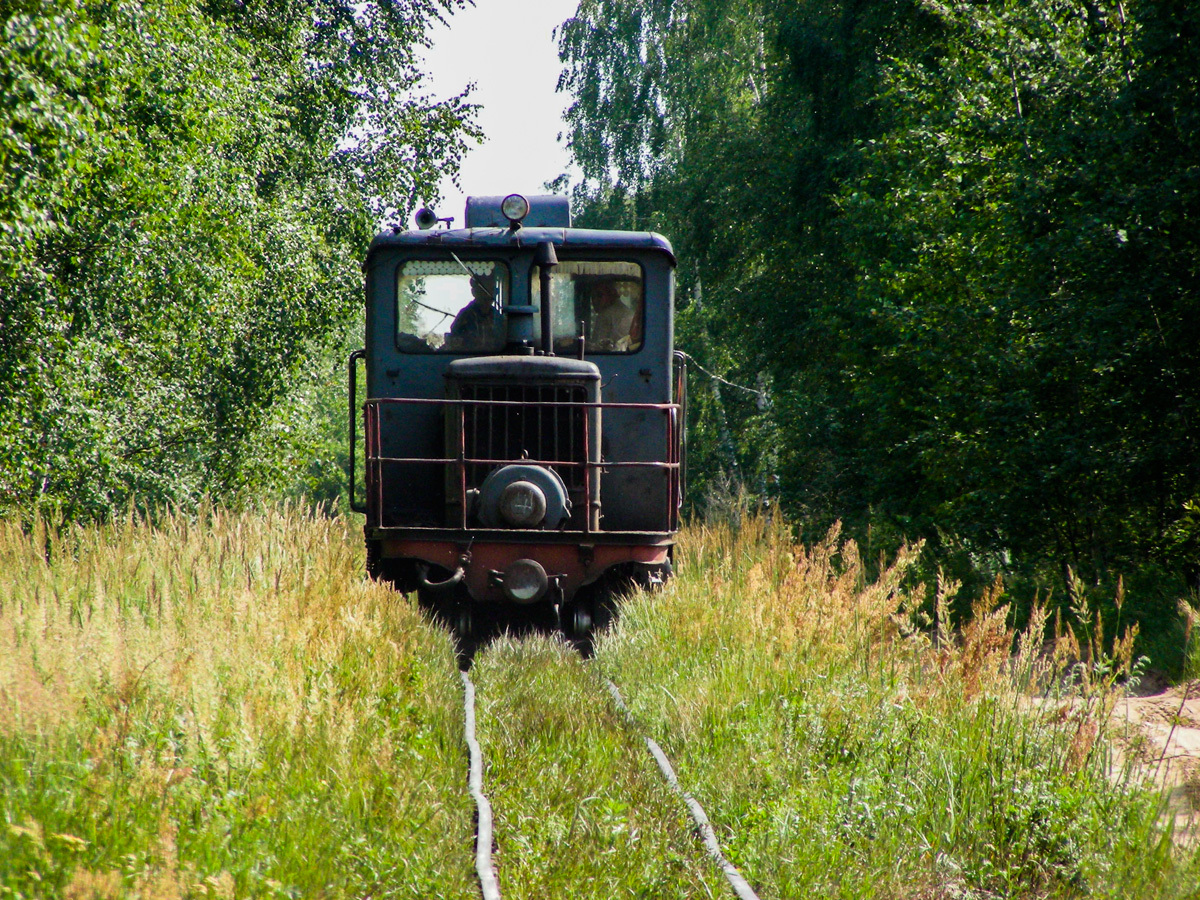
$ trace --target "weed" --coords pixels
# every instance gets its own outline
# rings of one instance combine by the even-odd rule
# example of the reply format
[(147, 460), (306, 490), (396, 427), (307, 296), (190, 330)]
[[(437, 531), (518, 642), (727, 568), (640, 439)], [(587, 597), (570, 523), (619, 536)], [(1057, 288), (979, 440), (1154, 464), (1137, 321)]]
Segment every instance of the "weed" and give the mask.
[(738, 526), (707, 525), (682, 536), (678, 579), (661, 594), (630, 598), (618, 628), (597, 641), (596, 663), (621, 684), (632, 709), (676, 761), (680, 776), (725, 834), (729, 856), (769, 897), (909, 897), (1186, 896), (1196, 885), (1200, 859), (1166, 840), (1158, 793), (1110, 778), (1107, 721), (1122, 681), (1135, 674), (1132, 629), (1109, 641), (1099, 614), (1079, 604), (1074, 618), (1048, 638), (1049, 612), (1035, 604), (1026, 630), (1017, 634), (999, 582), (975, 602), (971, 619), (956, 629), (948, 614), (957, 585), (939, 577), (932, 618), (921, 617), (923, 586), (904, 590), (905, 576), (921, 548), (907, 547), (871, 581), (855, 548), (835, 530), (811, 548), (795, 546), (785, 526), (751, 519)]
[[(753, 518), (695, 527), (681, 536), (678, 577), (662, 593), (632, 597), (588, 664), (553, 641), (499, 641), (475, 661), (488, 788), (496, 808), (499, 872), (506, 896), (705, 896), (725, 889), (651, 762), (598, 687), (601, 670), (619, 682), (633, 712), (671, 756), (682, 781), (707, 809), (729, 857), (767, 897), (1189, 897), (1200, 877), (1195, 840), (1177, 840), (1158, 793), (1140, 786), (1133, 757), (1114, 781), (1109, 712), (1122, 683), (1138, 675), (1131, 628), (1114, 634), (1080, 591), (1065, 617), (1035, 601), (1019, 633), (1001, 584), (984, 593), (961, 626), (949, 618), (958, 585), (942, 575), (930, 616), (922, 612), (923, 587), (904, 587), (920, 548), (908, 547), (870, 578), (856, 547), (834, 531), (812, 547), (795, 546), (785, 524)], [(154, 526), (132, 515), (98, 528), (0, 522), (0, 896), (114, 897), (472, 896), (471, 831), (452, 647), (403, 597), (361, 579), (361, 542), (345, 522), (284, 507), (249, 514), (206, 508), (196, 516), (164, 515)]]
[(206, 508), (198, 516), (164, 515), (153, 525), (132, 514), (103, 526), (62, 528), (41, 520), (28, 531), (0, 520), (0, 896), (114, 897), (119, 896), (470, 896), (470, 806), (461, 786), (457, 683), (449, 640), (426, 625), (406, 600), (362, 578), (360, 542), (345, 522), (287, 506), (249, 514)]

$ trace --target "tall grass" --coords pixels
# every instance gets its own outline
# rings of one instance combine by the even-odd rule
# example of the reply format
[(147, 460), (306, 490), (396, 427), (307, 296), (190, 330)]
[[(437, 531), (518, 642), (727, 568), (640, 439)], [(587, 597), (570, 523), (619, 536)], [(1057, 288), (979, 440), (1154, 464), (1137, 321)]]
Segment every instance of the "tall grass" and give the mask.
[(1015, 635), (999, 586), (978, 602), (969, 625), (953, 630), (945, 616), (955, 585), (941, 583), (934, 615), (925, 618), (900, 585), (916, 554), (911, 548), (869, 584), (854, 544), (832, 535), (812, 548), (795, 547), (785, 528), (750, 519), (737, 527), (711, 526), (683, 534), (678, 579), (662, 593), (630, 599), (618, 628), (598, 641), (595, 663), (620, 683), (634, 712), (676, 760), (681, 779), (705, 806), (736, 865), (770, 897), (1194, 897), (1200, 872), (1195, 840), (1179, 840), (1156, 792), (1140, 786), (1131, 772), (1114, 772), (1106, 728), (1120, 682), (1130, 671), (1131, 634), (1107, 657), (1099, 620), (1084, 609), (1054, 630), (1044, 611), (1035, 611), (1029, 631)]
[[(663, 593), (631, 598), (589, 663), (549, 640), (499, 641), (475, 660), (488, 787), (496, 809), (500, 875), (506, 896), (705, 896), (725, 889), (643, 749), (611, 708), (595, 676), (610, 673), (712, 818), (729, 856), (767, 897), (1185, 897), (1200, 883), (1195, 836), (1174, 835), (1157, 793), (1112, 770), (1107, 714), (1130, 664), (1131, 639), (1104, 641), (1100, 619), (1084, 609), (1056, 625), (1036, 610), (1029, 631), (1017, 636), (999, 588), (979, 601), (970, 624), (952, 629), (947, 616), (955, 585), (944, 581), (929, 617), (902, 588), (910, 550), (870, 581), (854, 546), (833, 535), (813, 548), (795, 547), (785, 529), (753, 520), (683, 534), (678, 577)], [(449, 637), (424, 622), (407, 599), (362, 579), (361, 539), (346, 523), (286, 507), (254, 513), (203, 512), (68, 529), (0, 522), (0, 897), (472, 897), (472, 827), (461, 738), (460, 694)]]
[(286, 507), (254, 514), (205, 509), (197, 516), (163, 516), (154, 526), (133, 516), (102, 527), (56, 528), (38, 521), (31, 532), (0, 520), (0, 897), (472, 896), (469, 802), (462, 788), (460, 701), (451, 645), (395, 593), (362, 580), (361, 543), (344, 522)]

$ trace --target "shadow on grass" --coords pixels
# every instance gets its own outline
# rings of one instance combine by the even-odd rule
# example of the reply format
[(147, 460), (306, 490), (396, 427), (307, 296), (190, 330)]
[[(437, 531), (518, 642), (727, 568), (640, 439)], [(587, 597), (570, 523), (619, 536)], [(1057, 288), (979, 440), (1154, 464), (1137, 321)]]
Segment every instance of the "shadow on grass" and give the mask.
[(525, 606), (514, 604), (484, 604), (467, 601), (454, 603), (432, 603), (422, 598), (419, 605), (427, 618), (448, 631), (454, 641), (459, 670), (469, 671), (477, 654), (486, 649), (495, 641), (504, 637), (520, 639), (532, 636), (544, 636), (558, 638), (573, 648), (584, 659), (590, 659), (594, 651), (594, 639), (598, 633), (610, 627), (618, 618), (620, 596), (605, 596), (599, 599), (568, 604), (541, 603)]

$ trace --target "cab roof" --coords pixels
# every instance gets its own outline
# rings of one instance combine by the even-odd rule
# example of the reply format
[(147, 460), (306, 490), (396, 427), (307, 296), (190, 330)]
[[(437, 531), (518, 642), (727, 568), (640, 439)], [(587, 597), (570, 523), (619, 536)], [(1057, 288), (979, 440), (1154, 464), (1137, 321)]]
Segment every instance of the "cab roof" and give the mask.
[(482, 249), (531, 249), (543, 241), (552, 242), (556, 248), (611, 251), (629, 250), (640, 251), (657, 251), (666, 254), (674, 266), (675, 258), (671, 243), (658, 233), (554, 227), (523, 227), (516, 230), (498, 227), (412, 230), (391, 229), (376, 236), (370, 246), (367, 256), (368, 262), (376, 253), (389, 249), (424, 247), (431, 249), (444, 248), (459, 250)]

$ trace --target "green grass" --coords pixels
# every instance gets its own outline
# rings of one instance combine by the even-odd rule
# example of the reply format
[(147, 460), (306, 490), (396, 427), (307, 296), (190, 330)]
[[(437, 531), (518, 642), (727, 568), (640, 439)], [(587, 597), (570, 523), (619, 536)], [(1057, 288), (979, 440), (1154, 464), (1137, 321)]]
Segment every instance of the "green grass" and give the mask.
[[(1015, 657), (1004, 605), (980, 605), (975, 621), (958, 633), (913, 631), (899, 586), (911, 555), (868, 586), (854, 548), (831, 539), (809, 551), (793, 547), (785, 531), (749, 521), (738, 532), (712, 528), (685, 534), (677, 580), (663, 594), (631, 598), (618, 628), (598, 643), (595, 664), (618, 681), (635, 715), (674, 759), (681, 780), (706, 807), (731, 859), (766, 897), (1195, 897), (1200, 878), (1200, 860), (1166, 832), (1159, 795), (1105, 776), (1110, 759), (1103, 726), (1113, 695), (1112, 674), (1098, 658), (1075, 694), (1061, 690), (1073, 636), (1065, 634), (1043, 654), (1040, 633), (1028, 637)], [(1016, 688), (1051, 685), (1060, 701), (1033, 707)]]
[(360, 541), (344, 521), (285, 510), (235, 515), (211, 510), (194, 519), (167, 516), (156, 528), (133, 519), (102, 527), (27, 535), (10, 522), (0, 522), (0, 896), (25, 897), (472, 897), (475, 890), (470, 866), (471, 808), (463, 786), (459, 688), (448, 638), (425, 624), (405, 599), (362, 579)]
[[(728, 890), (642, 746), (601, 687), (604, 674), (619, 683), (637, 720), (665, 747), (686, 786), (704, 804), (729, 857), (767, 898), (1190, 897), (1200, 882), (1196, 843), (1172, 834), (1157, 793), (1108, 777), (1107, 713), (1131, 643), (1118, 641), (1113, 659), (1081, 628), (1044, 639), (1036, 614), (1032, 633), (1019, 639), (999, 595), (979, 605), (967, 626), (913, 628), (913, 602), (901, 587), (911, 554), (869, 584), (854, 547), (833, 538), (811, 549), (793, 547), (786, 530), (750, 520), (738, 528), (694, 528), (681, 538), (678, 577), (664, 592), (631, 598), (589, 663), (550, 639), (500, 640), (475, 661), (486, 790), (495, 807), (498, 869), (504, 897), (722, 897)], [(0, 522), (0, 897), (474, 897), (473, 832), (460, 714), (462, 697), (449, 638), (423, 620), (408, 599), (362, 579), (361, 535), (346, 522), (285, 509), (239, 514), (220, 511), (62, 530)]]
[(483, 653), (471, 673), (479, 692), (479, 736), (487, 766), (484, 786), (496, 812), (497, 865), (502, 896), (509, 900), (550, 897), (594, 898), (601, 900), (619, 897), (676, 898), (721, 896), (729, 889), (694, 835), (681, 803), (665, 786), (643, 743), (625, 726), (579, 655), (558, 642), (540, 638), (515, 642), (503, 639)]

